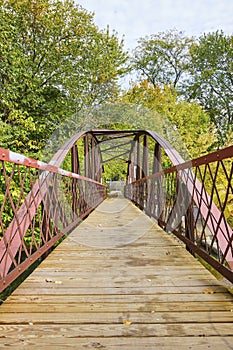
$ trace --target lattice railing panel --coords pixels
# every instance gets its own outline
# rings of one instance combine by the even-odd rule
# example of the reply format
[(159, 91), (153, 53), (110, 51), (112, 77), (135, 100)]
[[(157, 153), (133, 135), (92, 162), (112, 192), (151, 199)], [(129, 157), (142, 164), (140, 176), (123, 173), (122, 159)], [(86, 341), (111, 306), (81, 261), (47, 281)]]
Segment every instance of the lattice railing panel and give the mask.
[(191, 161), (173, 167), (138, 180), (126, 186), (126, 196), (148, 214), (157, 219), (160, 226), (167, 231), (176, 234), (186, 245), (188, 250), (199, 255), (226, 277), (233, 282), (233, 235), (232, 231), (233, 223), (233, 147), (229, 147), (225, 149)]
[(83, 218), (87, 215), (99, 204), (103, 201), (106, 195), (106, 187), (96, 181), (84, 177), (35, 160), (14, 153), (0, 148), (0, 178), (1, 182), (0, 193), (0, 292), (34, 262), (45, 253), (49, 251), (58, 240), (73, 229), (78, 223)]

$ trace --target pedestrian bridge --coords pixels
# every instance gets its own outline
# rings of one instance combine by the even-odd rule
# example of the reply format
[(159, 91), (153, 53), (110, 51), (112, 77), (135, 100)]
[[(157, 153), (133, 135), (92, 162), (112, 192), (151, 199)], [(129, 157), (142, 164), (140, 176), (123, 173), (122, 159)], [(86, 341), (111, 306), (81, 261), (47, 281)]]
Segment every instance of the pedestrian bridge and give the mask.
[[(71, 348), (76, 349), (209, 349), (232, 349), (233, 331), (233, 298), (226, 287), (230, 288), (233, 282), (232, 209), (233, 146), (193, 160), (185, 162), (175, 149), (165, 140), (154, 132), (139, 130), (120, 131), (104, 130), (93, 130), (78, 133), (57, 152), (49, 164), (40, 162), (6, 150), (0, 149), (1, 168), (0, 269), (1, 292), (7, 293), (30, 268), (36, 268), (0, 306), (0, 348), (38, 349), (44, 346), (49, 349)], [(113, 196), (107, 196), (107, 188), (102, 182), (104, 167), (113, 162), (121, 163), (125, 168), (125, 187), (123, 192)], [(217, 280), (203, 265), (208, 266), (222, 275), (222, 280)]]

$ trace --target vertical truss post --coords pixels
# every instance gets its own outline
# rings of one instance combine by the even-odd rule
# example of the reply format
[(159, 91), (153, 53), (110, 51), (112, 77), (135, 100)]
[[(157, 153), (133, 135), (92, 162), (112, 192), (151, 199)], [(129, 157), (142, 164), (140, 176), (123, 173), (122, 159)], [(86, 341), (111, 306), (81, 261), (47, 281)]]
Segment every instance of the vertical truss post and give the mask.
[[(78, 148), (76, 144), (71, 148), (72, 172), (78, 174), (80, 170), (79, 161)], [(73, 213), (77, 215), (77, 179), (73, 178), (72, 181), (72, 207)]]
[(136, 172), (136, 180), (140, 179), (142, 177), (141, 174), (142, 173), (141, 170), (141, 148), (140, 141), (140, 137), (139, 135), (136, 141), (137, 141), (137, 154), (136, 158), (137, 162), (136, 167), (137, 165)]
[[(140, 139), (140, 135), (138, 135), (136, 140), (137, 144), (136, 153), (136, 180), (138, 180), (142, 177), (141, 160), (141, 150)], [(137, 183), (136, 185), (135, 202), (138, 203), (142, 210), (142, 193), (141, 188), (143, 185), (144, 184)]]
[(96, 181), (101, 182), (102, 180), (102, 159), (99, 145), (100, 144), (96, 143), (95, 150), (96, 167)]
[[(143, 138), (143, 158), (142, 173), (142, 177), (146, 177), (149, 175), (148, 156), (148, 135), (145, 134)], [(144, 198), (142, 199), (142, 203), (144, 208), (147, 208), (149, 200), (148, 201), (149, 195), (149, 193), (148, 180), (147, 180), (143, 182), (144, 188), (143, 192)]]
[[(90, 176), (90, 154), (89, 143), (89, 139), (88, 134), (84, 136), (84, 176), (89, 178)], [(89, 190), (88, 184), (86, 181), (82, 189), (82, 200), (83, 206), (82, 204), (83, 211), (84, 213), (87, 209), (88, 211), (88, 204), (89, 202), (87, 196), (88, 198)]]
[[(193, 207), (192, 202), (189, 207), (185, 216), (185, 235), (193, 244), (194, 242), (194, 220)], [(194, 254), (192, 250), (186, 245), (186, 249), (191, 253)]]
[(147, 177), (149, 175), (148, 158), (148, 135), (144, 135), (143, 142), (143, 162), (142, 177)]
[(78, 148), (76, 144), (71, 148), (72, 165), (72, 172), (78, 174), (80, 174), (80, 168), (79, 159)]
[[(132, 182), (136, 181), (137, 175), (138, 166), (137, 165), (137, 156), (138, 140), (138, 136), (137, 136), (132, 140), (131, 145), (130, 157), (128, 167), (128, 183), (132, 183)], [(131, 187), (130, 199), (135, 203), (137, 203), (138, 190), (138, 186), (136, 184), (135, 186)]]
[[(190, 194), (185, 184), (181, 183), (178, 179), (178, 186), (181, 186), (182, 190), (181, 193), (183, 198), (183, 203), (180, 203), (181, 208), (182, 206), (184, 207), (180, 209), (186, 210), (185, 215), (185, 237), (194, 244), (195, 239), (195, 235), (194, 212), (193, 202)], [(189, 247), (187, 243), (186, 248), (191, 254), (195, 254), (194, 253)], [(183, 214), (185, 213), (181, 212), (181, 219)]]
[(135, 140), (132, 140), (131, 143), (131, 147), (129, 155), (128, 165), (127, 174), (127, 182), (128, 184), (132, 183), (135, 179), (134, 173), (135, 159), (135, 144), (136, 146)]
[(92, 136), (91, 143), (91, 177), (94, 181), (96, 178), (96, 150), (95, 152), (96, 145), (95, 140)]
[(133, 181), (137, 180), (136, 179), (137, 165), (137, 157), (136, 159), (137, 153), (137, 147), (136, 149), (137, 142), (138, 141), (134, 140), (133, 156), (132, 173), (133, 171)]
[(46, 243), (49, 239), (50, 232), (49, 227), (50, 227), (49, 224), (50, 221), (49, 218), (44, 201), (43, 202), (42, 200), (41, 205), (42, 211), (41, 209), (42, 215), (42, 226), (43, 238), (44, 236)]
[(127, 170), (127, 184), (130, 184), (132, 181), (132, 174), (133, 176), (132, 171), (132, 147), (131, 145), (131, 150), (129, 154), (129, 158), (127, 162), (128, 163)]
[(89, 148), (89, 142), (88, 135), (85, 135), (84, 138), (84, 172), (86, 177), (89, 177), (90, 173), (90, 165)]
[(153, 169), (153, 173), (159, 172), (162, 171), (162, 161), (161, 150), (161, 146), (157, 143), (156, 142), (154, 149), (154, 154)]
[[(163, 202), (162, 197), (163, 193), (162, 188), (162, 176), (156, 177), (154, 185), (157, 184), (157, 203), (155, 203), (155, 205), (157, 204), (157, 211), (158, 225), (162, 227), (163, 227)], [(157, 173), (162, 171), (162, 161), (161, 146), (157, 143), (155, 144), (154, 153), (153, 172), (153, 173)]]

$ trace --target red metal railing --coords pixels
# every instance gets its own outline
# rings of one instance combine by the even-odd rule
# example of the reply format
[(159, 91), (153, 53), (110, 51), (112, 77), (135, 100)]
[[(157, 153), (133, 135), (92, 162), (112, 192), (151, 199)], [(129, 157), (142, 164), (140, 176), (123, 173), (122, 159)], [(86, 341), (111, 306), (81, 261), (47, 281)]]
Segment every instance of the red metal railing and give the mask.
[(126, 187), (126, 196), (149, 215), (157, 219), (160, 226), (167, 231), (173, 233), (186, 244), (187, 249), (194, 254), (198, 255), (206, 261), (228, 279), (233, 283), (233, 234), (232, 230), (233, 224), (233, 146), (220, 151), (214, 152), (206, 156), (174, 166), (166, 170), (158, 172), (128, 184)]
[(106, 187), (98, 182), (80, 175), (66, 171), (57, 167), (31, 159), (4, 149), (0, 149), (0, 292), (4, 289), (40, 257), (51, 249), (58, 240), (73, 229), (78, 223), (83, 218), (105, 199), (106, 195)]
[[(173, 233), (183, 241), (191, 253), (199, 255), (233, 283), (233, 236), (232, 232), (233, 220), (233, 167), (232, 163), (233, 146), (186, 163), (177, 151), (164, 139), (153, 131), (137, 130), (120, 131), (114, 130), (94, 130), (86, 132), (78, 132), (54, 155), (52, 162), (55, 166), (37, 161), (0, 148), (0, 292), (40, 257), (49, 251), (64, 234), (68, 233), (106, 197), (106, 187), (101, 184), (103, 165), (106, 160), (102, 156), (104, 151), (115, 150), (120, 147), (103, 147), (107, 141), (121, 139), (123, 146), (129, 145), (128, 156), (126, 150), (121, 154), (128, 165), (127, 176), (126, 196), (149, 215), (157, 219), (160, 226), (167, 231)], [(162, 171), (162, 156), (165, 155), (174, 166)], [(62, 163), (69, 171), (60, 169)], [(117, 158), (115, 154), (108, 159)]]

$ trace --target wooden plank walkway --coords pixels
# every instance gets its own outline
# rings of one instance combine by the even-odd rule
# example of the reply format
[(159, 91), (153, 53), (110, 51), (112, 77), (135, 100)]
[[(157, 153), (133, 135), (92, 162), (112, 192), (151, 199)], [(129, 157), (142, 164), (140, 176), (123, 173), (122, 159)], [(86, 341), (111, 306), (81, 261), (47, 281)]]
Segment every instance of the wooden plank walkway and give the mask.
[(111, 350), (174, 349), (202, 349), (233, 349), (233, 296), (183, 248), (178, 241), (164, 232), (151, 220), (125, 199), (113, 198), (105, 201), (64, 241), (63, 241), (17, 290), (0, 307), (0, 349), (65, 349), (107, 349)]

